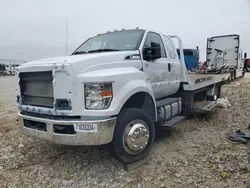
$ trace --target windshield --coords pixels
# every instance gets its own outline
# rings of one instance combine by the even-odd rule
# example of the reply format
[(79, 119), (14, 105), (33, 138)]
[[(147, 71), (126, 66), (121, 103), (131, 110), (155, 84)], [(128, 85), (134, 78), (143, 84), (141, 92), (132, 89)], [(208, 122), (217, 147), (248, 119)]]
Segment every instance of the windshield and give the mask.
[(107, 33), (98, 35), (89, 39), (80, 46), (73, 54), (77, 54), (94, 52), (111, 51), (121, 51), (134, 50), (138, 49), (140, 43), (144, 32), (144, 30), (127, 30), (123, 31), (120, 31)]

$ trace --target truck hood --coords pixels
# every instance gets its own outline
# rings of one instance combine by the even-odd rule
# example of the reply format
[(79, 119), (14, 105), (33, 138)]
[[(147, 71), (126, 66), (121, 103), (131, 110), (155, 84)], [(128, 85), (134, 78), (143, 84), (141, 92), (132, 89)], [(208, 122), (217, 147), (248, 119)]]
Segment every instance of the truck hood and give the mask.
[[(112, 68), (123, 67), (131, 67), (131, 64), (128, 62), (133, 62), (135, 66), (133, 67), (138, 67), (139, 70), (142, 66), (141, 61), (140, 59), (134, 59), (127, 58), (125, 57), (131, 57), (129, 56), (139, 54), (139, 51), (120, 51), (118, 52), (108, 52), (94, 53), (77, 55), (65, 56), (56, 57), (37, 60), (26, 63), (19, 66), (19, 70), (20, 70), (33, 67), (36, 68), (41, 67), (52, 67), (58, 65), (62, 65), (71, 66), (73, 69), (75, 73), (80, 73), (93, 70)], [(135, 62), (139, 62), (139, 64), (137, 63)]]

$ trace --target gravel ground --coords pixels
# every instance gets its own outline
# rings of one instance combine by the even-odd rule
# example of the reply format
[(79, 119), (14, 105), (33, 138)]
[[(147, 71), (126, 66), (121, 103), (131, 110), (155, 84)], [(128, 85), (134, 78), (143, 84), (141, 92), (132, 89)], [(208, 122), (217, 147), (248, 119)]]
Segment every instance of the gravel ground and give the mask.
[(230, 142), (226, 137), (227, 133), (240, 129), (246, 129), (248, 126), (250, 113), (249, 109), (250, 101), (250, 75), (246, 75), (246, 77), (223, 88), (223, 95), (228, 97), (232, 107), (228, 109), (217, 109), (216, 112), (209, 114), (204, 117), (198, 117), (191, 119), (185, 121), (173, 131), (171, 136), (159, 139), (157, 139), (150, 155), (150, 163), (130, 172), (124, 171), (122, 165), (110, 156), (105, 147), (96, 148), (92, 147), (70, 147), (55, 145), (23, 136), (17, 118), (17, 112), (15, 104), (14, 87), (15, 82), (13, 77), (0, 77), (0, 114), (1, 118), (0, 123), (0, 187), (54, 187), (76, 187), (93, 188), (97, 187), (116, 188), (126, 187), (145, 188), (161, 188), (165, 187), (178, 188), (204, 187), (221, 188), (225, 187), (240, 188), (250, 187), (250, 166), (247, 159), (247, 145)]

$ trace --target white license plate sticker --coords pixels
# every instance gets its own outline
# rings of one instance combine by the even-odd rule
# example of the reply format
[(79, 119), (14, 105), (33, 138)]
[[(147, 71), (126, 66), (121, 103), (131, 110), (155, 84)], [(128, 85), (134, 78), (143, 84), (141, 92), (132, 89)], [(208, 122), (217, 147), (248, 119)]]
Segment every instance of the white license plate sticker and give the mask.
[(76, 132), (87, 132), (85, 133), (93, 132), (97, 132), (97, 125), (95, 124), (74, 124), (74, 128)]

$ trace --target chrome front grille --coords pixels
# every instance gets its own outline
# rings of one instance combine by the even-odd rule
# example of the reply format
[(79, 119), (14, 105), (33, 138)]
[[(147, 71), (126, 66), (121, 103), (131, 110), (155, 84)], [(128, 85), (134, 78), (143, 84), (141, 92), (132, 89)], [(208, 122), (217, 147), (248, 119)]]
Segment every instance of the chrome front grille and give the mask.
[(53, 80), (52, 72), (51, 71), (48, 71), (44, 72), (29, 72), (21, 73), (19, 74), (20, 80), (19, 84), (20, 86), (22, 104), (29, 105), (45, 107), (53, 108), (54, 99), (52, 82)]

